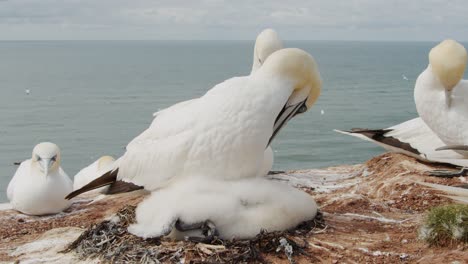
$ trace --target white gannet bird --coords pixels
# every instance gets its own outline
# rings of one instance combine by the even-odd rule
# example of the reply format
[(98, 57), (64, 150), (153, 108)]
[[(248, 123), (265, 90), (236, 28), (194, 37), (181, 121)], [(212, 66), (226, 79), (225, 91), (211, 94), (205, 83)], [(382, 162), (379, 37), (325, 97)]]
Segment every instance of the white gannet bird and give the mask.
[[(253, 60), (251, 72), (250, 74), (252, 74), (258, 70), (268, 57), (270, 55), (274, 52), (283, 48), (283, 44), (276, 31), (269, 28), (264, 30), (257, 36), (254, 47)], [(274, 155), (273, 151), (269, 145), (265, 150), (264, 155), (264, 159), (262, 165), (257, 174), (258, 177), (266, 176), (271, 170), (273, 165), (274, 159)], [(200, 98), (196, 98), (178, 103), (171, 107), (172, 112), (176, 107), (185, 107), (189, 104), (193, 103)], [(163, 109), (153, 113), (153, 117), (155, 117), (167, 109)]]
[(128, 231), (142, 238), (157, 237), (166, 235), (177, 240), (182, 240), (186, 237), (202, 239), (206, 239), (216, 235), (223, 239), (246, 239), (254, 237), (263, 230), (271, 231), (280, 231), (293, 228), (305, 221), (313, 219), (317, 212), (317, 206), (314, 200), (310, 195), (283, 182), (274, 181), (263, 178), (248, 178), (229, 182), (213, 180), (208, 181), (192, 178), (179, 184), (154, 192), (139, 205), (136, 210), (136, 223), (129, 227)]
[(446, 193), (446, 195), (442, 195), (449, 198), (459, 203), (468, 204), (468, 190), (466, 186), (464, 187), (457, 187), (444, 185), (440, 184), (436, 184), (424, 182), (417, 182), (418, 184), (440, 191)]
[(9, 184), (7, 191), (7, 196), (13, 208), (23, 213), (31, 215), (42, 215), (59, 213), (70, 206), (71, 202), (63, 198), (72, 190), (72, 182), (60, 166), (61, 157), (60, 150), (57, 145), (49, 142), (44, 142), (35, 146), (32, 153), (32, 158), (22, 162)]
[[(414, 96), (417, 110), (421, 118), (416, 118), (390, 128), (373, 130), (365, 129), (357, 129), (350, 131), (337, 131), (372, 141), (392, 151), (404, 153), (422, 160), (446, 163), (464, 167), (468, 166), (467, 154), (468, 146), (468, 124), (464, 121), (468, 120), (468, 105), (464, 103), (468, 96), (468, 81), (461, 80), (466, 66), (467, 54), (465, 48), (455, 40), (445, 40), (431, 50), (429, 54), (429, 65), (418, 77), (415, 86)], [(455, 174), (440, 171), (433, 174), (439, 176), (457, 176), (465, 170)]]
[(150, 191), (159, 190), (177, 182), (193, 177), (223, 180), (234, 180), (256, 176), (264, 159), (264, 152), (280, 129), (295, 115), (307, 111), (318, 98), (321, 88), (321, 80), (317, 65), (311, 55), (299, 49), (282, 49), (269, 56), (260, 69), (250, 76), (231, 78), (217, 85), (197, 100), (182, 107), (168, 108), (157, 115), (151, 126), (128, 144), (125, 154), (115, 162), (112, 170), (80, 189), (68, 195), (68, 199), (87, 191), (121, 180), (141, 186)]
[[(88, 166), (79, 171), (75, 176), (73, 180), (73, 190), (76, 190), (82, 187), (111, 169), (113, 164), (115, 160), (112, 156), (103, 156)], [(93, 191), (98, 192), (105, 192), (107, 189), (107, 187), (101, 187)]]
[(433, 48), (429, 54), (429, 64), (426, 70), (421, 73), (416, 82), (414, 93), (415, 102), (418, 113), (430, 129), (450, 148), (468, 157), (468, 153), (455, 146), (468, 145), (468, 105), (465, 100), (468, 100), (468, 82), (462, 79), (465, 69), (467, 61), (467, 53), (464, 47), (454, 40), (445, 40)]

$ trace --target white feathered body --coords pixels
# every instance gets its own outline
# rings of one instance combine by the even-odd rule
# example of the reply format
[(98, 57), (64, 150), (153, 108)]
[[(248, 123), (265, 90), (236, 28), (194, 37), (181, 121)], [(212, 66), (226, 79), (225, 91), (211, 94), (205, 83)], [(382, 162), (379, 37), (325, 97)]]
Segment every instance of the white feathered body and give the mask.
[(171, 106), (158, 113), (150, 127), (128, 144), (126, 153), (115, 164), (119, 169), (118, 178), (144, 187), (149, 190), (154, 190), (168, 185), (172, 181), (189, 177), (211, 177), (227, 179), (238, 179), (256, 176), (262, 165), (264, 153), (272, 133), (274, 121), (291, 94), (293, 85), (287, 80), (279, 80), (273, 76), (268, 76), (257, 74), (253, 77), (249, 76), (232, 78), (216, 86), (202, 97), (187, 104), (178, 105), (173, 110)]
[(192, 179), (155, 192), (140, 204), (136, 211), (136, 218), (137, 222), (129, 227), (130, 232), (141, 237), (158, 237), (171, 230), (170, 236), (176, 239), (182, 239), (186, 233), (182, 233), (175, 230), (172, 226), (177, 219), (187, 224), (199, 223), (209, 220), (215, 224), (221, 238), (226, 239), (238, 238), (242, 239), (255, 237), (262, 229), (269, 231), (287, 230), (296, 226), (302, 222), (313, 219), (317, 212), (317, 206), (313, 198), (306, 193), (290, 186), (286, 183), (262, 178), (249, 178), (230, 182), (201, 180)]
[[(435, 74), (433, 73), (430, 64), (427, 69), (419, 76), (416, 82), (414, 94), (417, 111), (420, 116), (431, 130), (447, 145), (468, 145), (468, 82), (463, 80), (453, 88), (451, 105), (449, 107), (446, 102), (445, 90)], [(461, 151), (458, 153), (468, 156), (466, 152)]]
[(13, 208), (23, 213), (33, 215), (42, 215), (58, 213), (69, 207), (71, 202), (63, 198), (72, 191), (72, 182), (64, 171), (60, 167), (55, 172), (51, 172), (46, 176), (34, 167), (30, 159), (22, 162), (13, 177), (8, 186), (7, 195)]
[[(263, 162), (256, 175), (260, 177), (266, 176), (271, 169), (272, 169), (274, 160), (274, 154), (272, 149), (269, 145), (265, 150), (263, 156)], [(198, 98), (189, 100), (181, 102), (180, 102), (170, 107), (170, 111), (178, 111), (175, 109), (186, 107), (197, 102), (197, 100), (201, 100)], [(159, 111), (154, 113), (153, 114), (154, 117), (161, 114), (168, 109), (163, 109)], [(159, 122), (155, 117), (152, 124), (157, 123)]]

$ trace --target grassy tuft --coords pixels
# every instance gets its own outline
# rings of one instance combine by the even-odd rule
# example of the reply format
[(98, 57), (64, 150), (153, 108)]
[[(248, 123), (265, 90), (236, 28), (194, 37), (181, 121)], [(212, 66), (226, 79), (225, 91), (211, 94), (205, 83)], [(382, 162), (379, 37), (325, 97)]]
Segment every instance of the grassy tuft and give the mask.
[(452, 204), (450, 205), (438, 206), (431, 209), (429, 211), (424, 222), (419, 231), (419, 237), (432, 246), (453, 246), (462, 243), (468, 243), (468, 205), (456, 204)]

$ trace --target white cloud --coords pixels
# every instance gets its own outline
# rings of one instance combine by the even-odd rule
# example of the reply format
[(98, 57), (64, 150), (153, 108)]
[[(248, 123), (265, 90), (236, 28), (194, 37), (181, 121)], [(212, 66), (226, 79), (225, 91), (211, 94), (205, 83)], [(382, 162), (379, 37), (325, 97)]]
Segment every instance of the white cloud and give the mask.
[(89, 39), (250, 39), (260, 30), (265, 27), (276, 27), (285, 38), (296, 39), (367, 39), (382, 40), (395, 39), (438, 40), (447, 36), (465, 41), (468, 37), (465, 17), (468, 12), (468, 7), (464, 0), (415, 0), (411, 1), (359, 0), (340, 1), (322, 0), (291, 0), (287, 1), (263, 0), (254, 1), (244, 0), (195, 0), (191, 1), (171, 0), (154, 1), (148, 0), (64, 0), (10, 0), (0, 2), (0, 39), (66, 39), (70, 38)]

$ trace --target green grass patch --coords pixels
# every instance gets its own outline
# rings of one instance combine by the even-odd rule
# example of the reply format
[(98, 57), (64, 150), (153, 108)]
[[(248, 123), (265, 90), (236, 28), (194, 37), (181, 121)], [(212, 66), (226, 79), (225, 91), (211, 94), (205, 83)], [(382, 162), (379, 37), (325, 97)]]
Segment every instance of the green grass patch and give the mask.
[(462, 243), (468, 243), (468, 205), (456, 204), (452, 204), (450, 205), (438, 206), (430, 209), (419, 231), (419, 237), (432, 246), (453, 246)]

